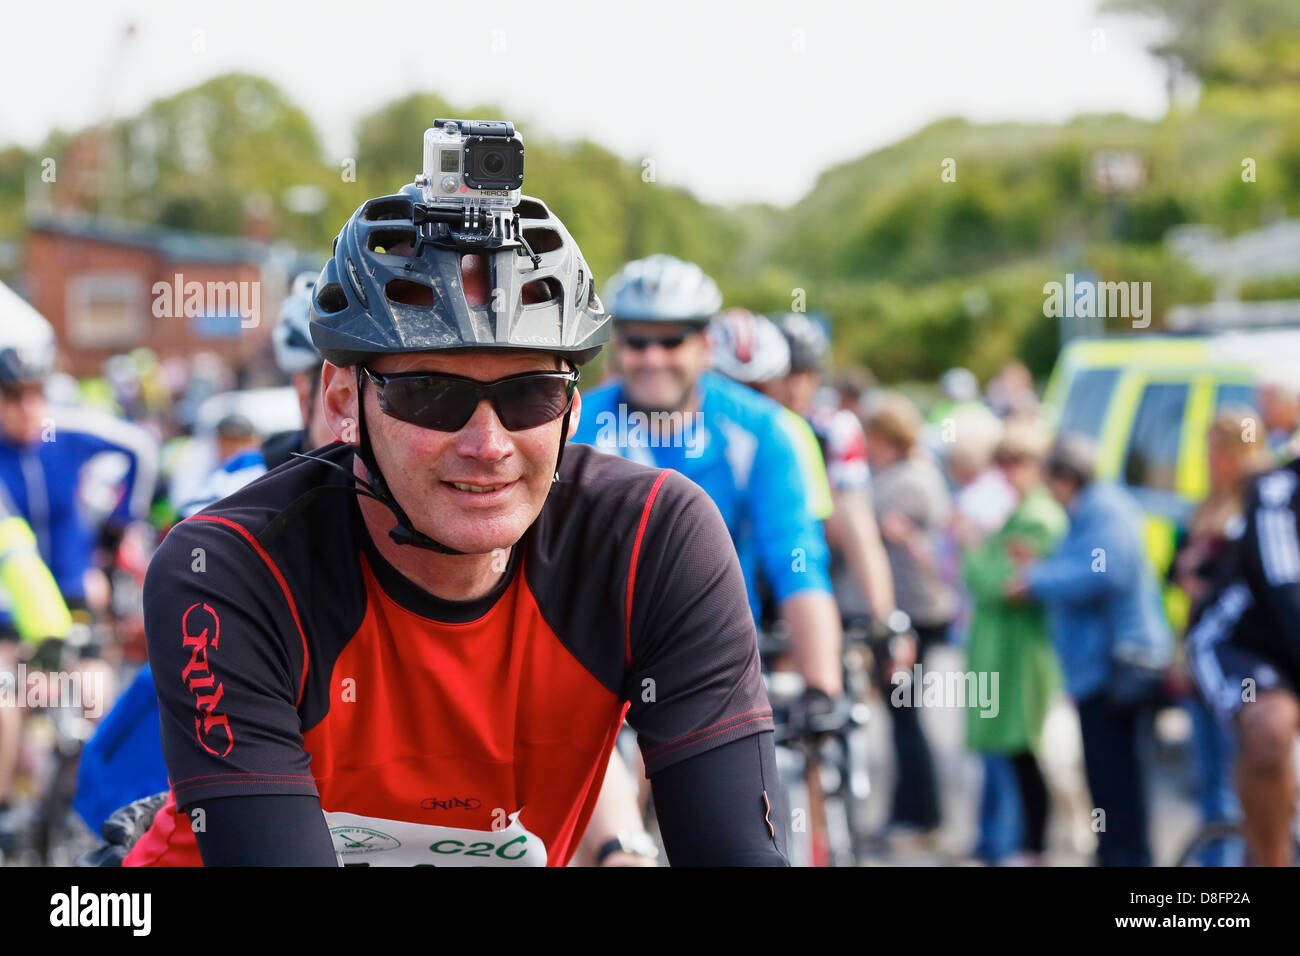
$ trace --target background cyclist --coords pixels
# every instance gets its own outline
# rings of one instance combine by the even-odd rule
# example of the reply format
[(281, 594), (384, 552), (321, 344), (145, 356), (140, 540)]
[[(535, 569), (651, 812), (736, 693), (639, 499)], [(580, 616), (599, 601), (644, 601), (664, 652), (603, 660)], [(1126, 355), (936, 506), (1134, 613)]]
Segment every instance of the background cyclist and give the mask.
[(833, 514), (823, 523), (832, 556), (832, 576), (837, 601), (845, 620), (870, 616), (876, 625), (889, 632), (888, 622), (896, 609), (892, 574), (872, 509), (871, 477), (863, 428), (857, 414), (840, 406), (833, 392), (828, 396), (821, 390), (830, 348), (829, 338), (821, 325), (803, 313), (787, 313), (776, 321), (789, 346), (789, 373), (757, 384), (760, 390), (806, 420), (811, 427), (821, 449), (832, 496)]
[[(584, 395), (584, 414), (573, 440), (639, 462), (678, 470), (703, 488), (721, 511), (742, 564), (753, 618), (760, 620), (759, 573), (771, 584), (800, 671), (809, 689), (803, 705), (807, 712), (829, 712), (842, 691), (841, 629), (829, 579), (829, 554), (786, 412), (777, 403), (710, 370), (708, 323), (722, 308), (722, 296), (715, 283), (698, 266), (664, 254), (627, 263), (608, 283), (604, 301), (614, 317), (614, 357), (619, 378)], [(619, 426), (629, 422), (647, 422), (643, 429)]]

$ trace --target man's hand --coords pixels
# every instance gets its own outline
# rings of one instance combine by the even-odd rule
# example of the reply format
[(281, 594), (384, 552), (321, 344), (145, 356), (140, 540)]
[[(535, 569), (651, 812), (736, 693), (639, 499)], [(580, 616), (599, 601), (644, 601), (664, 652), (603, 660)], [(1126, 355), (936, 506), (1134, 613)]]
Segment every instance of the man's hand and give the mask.
[(900, 511), (891, 509), (881, 515), (879, 523), (881, 535), (885, 540), (895, 544), (906, 544), (912, 535), (915, 527), (911, 521)]
[(1023, 575), (1019, 575), (1007, 583), (1003, 590), (1003, 595), (1007, 600), (1014, 601), (1027, 601), (1030, 597), (1030, 593), (1028, 584)]
[(59, 670), (64, 642), (61, 638), (47, 638), (33, 649), (27, 659), (27, 666), (34, 670), (47, 671)]
[(1029, 543), (1021, 539), (1011, 539), (1007, 544), (1006, 548), (1009, 558), (1021, 569), (1033, 561), (1036, 557)]

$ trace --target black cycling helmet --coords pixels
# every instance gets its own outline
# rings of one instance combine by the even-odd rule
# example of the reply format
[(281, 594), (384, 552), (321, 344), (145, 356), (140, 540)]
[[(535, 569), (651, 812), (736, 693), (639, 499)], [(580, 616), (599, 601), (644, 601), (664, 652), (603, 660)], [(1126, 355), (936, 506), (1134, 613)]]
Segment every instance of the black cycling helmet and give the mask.
[(786, 338), (790, 352), (790, 372), (813, 371), (822, 371), (830, 346), (829, 338), (823, 326), (804, 313), (787, 313), (773, 318)]
[[(361, 205), (344, 226), (311, 293), (311, 340), (326, 361), (341, 367), (356, 367), (358, 395), (364, 394), (364, 364), (380, 356), (437, 351), (492, 349), (549, 352), (577, 367), (591, 360), (610, 338), (611, 322), (597, 295), (592, 274), (569, 231), (540, 200), (522, 196), (513, 221), (497, 227), (510, 232), (509, 241), (495, 245), (441, 228), (423, 203), (420, 187), (411, 183), (397, 194), (373, 199)], [(389, 489), (372, 451), (362, 401), (358, 410), (358, 454), (369, 474), (357, 492), (379, 500), (395, 514), (398, 525), (389, 532), (394, 541), (448, 554), (461, 554), (417, 530)], [(471, 305), (464, 291), (463, 256), (482, 255), (491, 296), (483, 305)], [(571, 411), (564, 415), (553, 480), (558, 480)]]
[[(610, 319), (596, 293), (591, 272), (569, 232), (540, 200), (524, 196), (516, 209), (521, 237), (537, 258), (524, 255), (520, 246), (484, 250), (492, 298), (484, 305), (469, 305), (461, 280), (461, 255), (477, 251), (472, 247), (453, 248), (420, 241), (416, 207), (421, 203), (420, 188), (411, 184), (395, 195), (371, 199), (354, 213), (335, 240), (334, 252), (312, 290), (311, 338), (324, 358), (336, 366), (357, 366), (376, 356), (442, 350), (497, 348), (551, 352), (579, 366), (591, 360), (610, 337)], [(385, 250), (410, 245), (411, 255), (394, 254)], [(533, 301), (525, 303), (525, 289)]]

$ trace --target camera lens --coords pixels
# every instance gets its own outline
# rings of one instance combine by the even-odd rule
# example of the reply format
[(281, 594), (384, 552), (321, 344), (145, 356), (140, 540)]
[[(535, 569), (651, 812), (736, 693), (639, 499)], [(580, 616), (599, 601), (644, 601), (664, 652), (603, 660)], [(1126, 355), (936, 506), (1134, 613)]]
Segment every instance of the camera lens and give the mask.
[(517, 189), (522, 185), (523, 163), (523, 153), (521, 144), (501, 137), (482, 137), (468, 144), (466, 148), (464, 169), (466, 186), (477, 189)]

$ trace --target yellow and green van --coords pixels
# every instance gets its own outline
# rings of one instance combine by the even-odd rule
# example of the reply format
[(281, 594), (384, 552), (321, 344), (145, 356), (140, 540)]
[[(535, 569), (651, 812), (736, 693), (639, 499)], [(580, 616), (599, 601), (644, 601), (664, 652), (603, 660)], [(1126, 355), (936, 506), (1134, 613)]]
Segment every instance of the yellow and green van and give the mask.
[[(1097, 476), (1124, 484), (1143, 507), (1148, 552), (1157, 571), (1163, 576), (1172, 559), (1176, 531), (1209, 489), (1205, 434), (1218, 409), (1230, 404), (1256, 407), (1255, 384), (1264, 369), (1293, 361), (1300, 369), (1300, 327), (1191, 334), (1116, 335), (1073, 340), (1061, 352), (1044, 394), (1044, 410), (1057, 432), (1081, 432), (1096, 441), (1098, 450)], [(1180, 630), (1186, 618), (1185, 599), (1175, 589), (1166, 589), (1166, 604), (1172, 623)], [(1268, 440), (1261, 423), (1258, 440)]]

